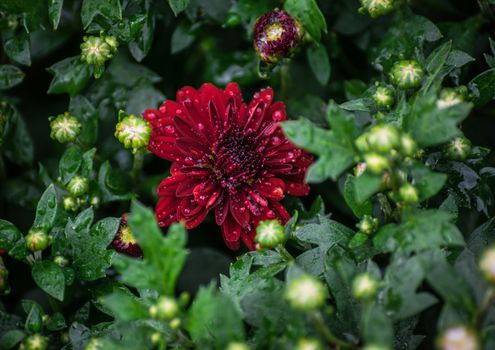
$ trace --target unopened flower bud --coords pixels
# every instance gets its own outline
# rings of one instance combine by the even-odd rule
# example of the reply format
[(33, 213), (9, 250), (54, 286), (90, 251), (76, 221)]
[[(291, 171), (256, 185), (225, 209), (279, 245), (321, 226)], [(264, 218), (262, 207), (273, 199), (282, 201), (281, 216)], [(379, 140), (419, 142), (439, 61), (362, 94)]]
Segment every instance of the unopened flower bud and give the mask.
[[(105, 37), (89, 36), (85, 36), (81, 45), (81, 60), (89, 64), (94, 66), (95, 70), (95, 78), (99, 78), (103, 72), (105, 62), (111, 58), (117, 46), (112, 46), (107, 42)], [(112, 43), (113, 41), (112, 39), (108, 40)]]
[(394, 8), (394, 0), (360, 0), (362, 7), (358, 9), (360, 13), (368, 13), (370, 17), (374, 18), (385, 15), (391, 12)]
[(374, 218), (368, 215), (364, 215), (360, 222), (357, 225), (357, 229), (358, 227), (359, 231), (368, 235), (374, 234), (373, 233), (377, 230), (379, 223), (377, 218)]
[(406, 134), (405, 134), (401, 136), (400, 141), (400, 150), (403, 155), (407, 157), (410, 157), (414, 156), (417, 150), (417, 145), (413, 138), (410, 136)]
[(119, 112), (119, 117), (120, 121), (116, 126), (115, 137), (123, 144), (126, 149), (132, 149), (133, 153), (135, 153), (140, 149), (144, 148), (148, 145), (152, 129), (147, 121), (142, 118), (138, 117), (134, 115), (126, 116), (123, 112)]
[(78, 207), (77, 201), (76, 201), (74, 197), (70, 196), (65, 196), (63, 199), (63, 206), (66, 211), (77, 211)]
[(418, 192), (416, 188), (411, 184), (406, 184), (402, 185), (399, 189), (399, 194), (401, 201), (402, 201), (407, 204), (413, 204), (417, 202), (418, 202), (419, 198)]
[(379, 86), (376, 90), (372, 97), (378, 107), (383, 108), (389, 109), (394, 103), (395, 99), (393, 90), (387, 87), (383, 86)]
[(67, 190), (73, 195), (76, 196), (80, 196), (86, 194), (89, 189), (89, 179), (85, 177), (76, 175), (70, 181), (67, 186)]
[(387, 169), (390, 167), (390, 164), (387, 158), (387, 157), (381, 155), (376, 153), (369, 153), (364, 155), (364, 157), (366, 164), (366, 169), (369, 169), (372, 173), (377, 174), (381, 174)]
[(71, 142), (75, 141), (81, 130), (82, 126), (76, 117), (70, 116), (68, 112), (59, 115), (56, 117), (49, 117), (51, 131), (50, 136), (53, 139), (61, 143)]
[(90, 199), (90, 205), (95, 208), (98, 208), (100, 204), (100, 198), (97, 196), (92, 196)]
[(112, 243), (112, 245), (116, 251), (130, 256), (139, 257), (143, 254), (141, 249), (130, 228), (127, 223), (128, 218), (128, 214), (126, 213), (122, 215), (117, 232)]
[(495, 284), (495, 246), (492, 246), (492, 247), (486, 250), (481, 257), (479, 264), (479, 267), (482, 273), (487, 281), (493, 284)]
[(359, 275), (353, 280), (352, 289), (354, 297), (362, 300), (369, 299), (373, 298), (376, 294), (378, 287), (378, 281), (369, 274), (368, 273), (364, 273)]
[(109, 46), (112, 54), (116, 52), (119, 45), (117, 38), (114, 36), (105, 36), (104, 40)]
[(41, 251), (45, 249), (50, 245), (51, 241), (51, 237), (45, 232), (41, 230), (30, 230), (26, 236), (25, 238), (26, 242), (26, 247), (33, 252), (37, 251)]
[(312, 276), (304, 274), (290, 281), (287, 286), (285, 296), (291, 306), (295, 309), (303, 311), (311, 311), (319, 308), (325, 304), (326, 292), (324, 284)]
[(21, 350), (46, 350), (48, 346), (48, 342), (47, 338), (39, 334), (32, 334), (24, 339), (22, 343), (19, 348)]
[(479, 343), (475, 332), (469, 329), (464, 326), (456, 326), (446, 329), (438, 340), (438, 346), (440, 350), (476, 350), (480, 349)]
[(362, 152), (368, 152), (370, 149), (367, 139), (368, 133), (365, 133), (361, 135), (355, 140), (355, 144), (358, 150)]
[(178, 330), (180, 327), (182, 323), (181, 319), (177, 317), (175, 318), (173, 318), (169, 323), (169, 327), (174, 330)]
[(377, 125), (371, 128), (368, 133), (367, 138), (368, 143), (371, 150), (375, 152), (382, 153), (386, 153), (390, 151), (398, 146), (400, 142), (400, 135), (397, 129), (393, 125), (387, 124)]
[(61, 267), (63, 267), (67, 266), (69, 262), (65, 257), (61, 255), (58, 255), (53, 258), (54, 263), (55, 263)]
[(89, 342), (86, 345), (84, 349), (85, 350), (101, 350), (103, 349), (103, 345), (101, 340), (97, 338), (91, 338)]
[(163, 342), (164, 338), (162, 334), (159, 332), (155, 332), (151, 335), (150, 339), (153, 345), (158, 345)]
[(268, 220), (260, 221), (256, 229), (256, 234), (255, 241), (263, 247), (267, 247), (272, 248), (284, 243), (285, 239), (284, 230), (284, 226), (280, 224), (279, 220), (273, 219), (275, 220)]
[(156, 303), (149, 307), (149, 315), (153, 318), (163, 320), (171, 320), (176, 317), (179, 312), (179, 308), (177, 302), (172, 298), (163, 296), (158, 299)]
[(423, 78), (424, 74), (424, 70), (417, 61), (413, 60), (404, 60), (398, 62), (393, 65), (389, 74), (389, 78), (394, 85), (401, 89), (411, 89), (419, 87)]
[(445, 145), (444, 149), (444, 153), (448, 159), (453, 160), (459, 161), (463, 161), (468, 158), (471, 154), (472, 149), (472, 145), (470, 140), (463, 136), (459, 137), (456, 137)]
[(446, 88), (441, 91), (440, 96), (440, 97), (437, 101), (437, 108), (442, 109), (451, 107), (460, 103), (464, 101), (464, 97), (463, 94), (459, 93), (457, 89), (451, 88)]
[(322, 345), (318, 340), (314, 339), (303, 338), (298, 341), (298, 342), (295, 348), (295, 350), (321, 350), (323, 349)]
[(246, 344), (242, 342), (230, 342), (227, 346), (226, 350), (250, 350), (249, 346)]
[(304, 32), (300, 22), (292, 17), (286, 11), (275, 9), (259, 17), (255, 24), (253, 36), (254, 40), (254, 47), (258, 55), (262, 61), (272, 64), (278, 62), (280, 59), (290, 57), (303, 38)]

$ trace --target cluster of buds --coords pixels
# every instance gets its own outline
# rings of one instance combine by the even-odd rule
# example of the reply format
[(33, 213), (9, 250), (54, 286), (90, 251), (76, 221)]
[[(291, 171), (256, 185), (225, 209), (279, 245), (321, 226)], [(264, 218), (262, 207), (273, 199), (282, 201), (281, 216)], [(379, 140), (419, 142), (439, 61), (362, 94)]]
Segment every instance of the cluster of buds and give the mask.
[(471, 154), (472, 150), (472, 145), (470, 140), (463, 136), (461, 136), (453, 139), (444, 146), (444, 154), (447, 158), (451, 160), (462, 161), (466, 160)]
[(479, 262), (479, 267), (485, 279), (490, 283), (495, 285), (495, 246), (493, 246), (489, 248), (483, 253)]
[(269, 64), (273, 64), (284, 58), (290, 57), (302, 40), (304, 35), (304, 31), (299, 21), (291, 16), (286, 12), (278, 9), (274, 9), (260, 17), (255, 23), (253, 37), (255, 50), (262, 61)]
[(361, 232), (367, 235), (371, 235), (376, 232), (379, 226), (379, 222), (377, 218), (374, 218), (368, 215), (364, 215), (358, 224), (356, 225), (360, 232)]
[(295, 350), (322, 350), (323, 348), (322, 344), (317, 339), (303, 338), (299, 339), (295, 348)]
[(117, 232), (112, 242), (112, 245), (116, 251), (131, 256), (136, 257), (140, 257), (143, 253), (128, 224), (128, 214), (126, 213), (122, 215)]
[(82, 126), (78, 119), (67, 112), (60, 114), (56, 117), (49, 117), (51, 131), (50, 136), (52, 139), (57, 141), (61, 143), (74, 142), (80, 133)]
[(100, 198), (96, 195), (90, 195), (90, 179), (86, 177), (79, 175), (75, 175), (69, 182), (66, 186), (67, 191), (71, 194), (64, 197), (63, 201), (63, 205), (65, 210), (71, 212), (75, 212), (87, 206), (88, 204), (96, 208), (100, 205)]
[(358, 9), (359, 13), (363, 14), (368, 13), (370, 17), (374, 18), (385, 15), (391, 12), (395, 7), (394, 0), (360, 0), (362, 6)]
[(480, 350), (480, 345), (475, 332), (473, 330), (469, 329), (464, 326), (455, 326), (445, 330), (439, 338), (437, 343), (440, 350)]
[(101, 35), (99, 36), (87, 36), (83, 37), (83, 42), (80, 47), (81, 49), (81, 60), (94, 67), (94, 77), (99, 78), (103, 73), (105, 65), (105, 62), (111, 58), (117, 50), (118, 46), (118, 39), (114, 36), (109, 36)]
[(437, 101), (437, 108), (442, 109), (451, 107), (456, 105), (465, 101), (465, 97), (467, 93), (467, 88), (464, 86), (460, 86), (456, 88), (444, 88), (440, 93), (440, 97)]
[(48, 347), (48, 342), (47, 338), (39, 334), (32, 334), (24, 339), (20, 346), (19, 345), (19, 350), (46, 350)]
[(274, 219), (275, 220), (268, 220), (260, 221), (256, 229), (256, 234), (255, 239), (256, 243), (258, 243), (260, 247), (267, 248), (273, 248), (284, 243), (286, 239), (284, 232), (284, 227), (278, 220)]
[(377, 85), (375, 92), (373, 93), (372, 97), (376, 104), (379, 108), (388, 109), (389, 109), (394, 105), (395, 101), (394, 90), (386, 86)]
[(48, 233), (41, 229), (31, 229), (25, 237), (26, 246), (30, 251), (35, 252), (42, 251), (48, 247), (51, 243), (52, 239)]
[(295, 309), (302, 311), (313, 311), (319, 309), (324, 305), (326, 297), (326, 289), (324, 284), (317, 279), (307, 274), (304, 274), (291, 280), (287, 286), (285, 296), (290, 305)]
[(353, 281), (352, 287), (352, 291), (355, 298), (362, 300), (369, 300), (374, 298), (376, 294), (378, 287), (379, 282), (373, 277), (368, 273), (363, 273), (355, 277)]
[(419, 87), (424, 76), (424, 71), (420, 64), (415, 60), (403, 60), (395, 63), (392, 67), (389, 73), (389, 78), (392, 83), (398, 88), (403, 90), (414, 89)]
[(149, 314), (152, 318), (161, 320), (170, 321), (174, 319), (179, 313), (179, 307), (175, 299), (165, 296), (161, 296), (157, 301), (157, 302), (149, 307)]
[(123, 144), (126, 149), (131, 149), (134, 154), (138, 152), (138, 150), (146, 148), (148, 145), (152, 130), (148, 122), (142, 118), (131, 115), (127, 116), (124, 111), (119, 111), (119, 121), (116, 126), (115, 137)]

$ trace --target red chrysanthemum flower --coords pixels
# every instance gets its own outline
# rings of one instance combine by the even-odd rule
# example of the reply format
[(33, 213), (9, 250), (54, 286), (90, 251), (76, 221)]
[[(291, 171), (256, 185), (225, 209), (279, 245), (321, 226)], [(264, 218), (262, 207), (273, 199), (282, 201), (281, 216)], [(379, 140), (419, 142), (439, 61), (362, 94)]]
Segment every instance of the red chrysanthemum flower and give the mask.
[(112, 245), (116, 251), (131, 256), (137, 257), (141, 257), (143, 254), (142, 250), (135, 239), (131, 230), (128, 224), (128, 212), (122, 215), (117, 232), (112, 242)]
[(142, 114), (152, 127), (152, 133), (148, 147), (151, 152), (173, 163), (170, 176), (159, 185), (157, 192), (160, 197), (156, 207), (156, 215), (161, 227), (165, 227), (176, 221), (183, 221), (188, 229), (193, 228), (202, 222), (209, 211), (214, 211), (216, 223), (221, 226), (224, 240), (229, 248), (238, 250), (241, 239), (250, 250), (254, 249), (255, 227), (260, 220), (277, 219), (284, 223), (291, 217), (280, 203), (285, 194), (303, 196), (308, 194), (309, 186), (303, 182), (307, 169), (313, 160), (311, 155), (290, 143), (281, 130), (279, 123), (287, 118), (283, 102), (272, 103), (273, 93), (271, 87), (256, 93), (249, 106), (243, 102), (239, 86), (231, 82), (224, 91), (211, 84), (205, 84), (198, 90), (187, 86), (177, 92), (177, 101), (167, 100), (157, 109), (148, 109)]

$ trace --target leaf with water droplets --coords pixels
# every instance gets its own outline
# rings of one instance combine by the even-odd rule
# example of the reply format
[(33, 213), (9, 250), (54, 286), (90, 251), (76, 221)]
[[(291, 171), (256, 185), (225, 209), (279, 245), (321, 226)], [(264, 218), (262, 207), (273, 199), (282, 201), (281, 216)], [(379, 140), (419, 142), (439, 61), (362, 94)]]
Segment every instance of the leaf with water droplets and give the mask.
[(42, 229), (46, 231), (50, 230), (54, 225), (56, 221), (59, 214), (59, 209), (56, 190), (52, 183), (45, 191), (42, 195), (38, 203), (36, 211), (36, 216), (32, 228), (35, 229)]
[(65, 300), (64, 299), (65, 280), (64, 273), (61, 267), (51, 261), (39, 261), (33, 265), (32, 272), (32, 276), (37, 285), (44, 291), (51, 296), (61, 301)]

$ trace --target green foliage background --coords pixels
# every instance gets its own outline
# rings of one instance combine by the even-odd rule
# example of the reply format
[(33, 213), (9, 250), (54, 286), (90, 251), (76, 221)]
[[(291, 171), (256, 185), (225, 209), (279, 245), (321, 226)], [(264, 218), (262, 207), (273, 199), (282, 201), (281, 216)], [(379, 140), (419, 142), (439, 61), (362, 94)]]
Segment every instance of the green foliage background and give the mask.
[[(335, 343), (322, 328), (330, 331), (352, 349), (374, 344), (385, 349), (431, 349), (436, 339), (449, 326), (463, 324), (477, 331), (484, 350), (495, 348), (494, 306), (483, 304), (490, 286), (479, 273), (478, 260), (482, 252), (495, 241), (492, 155), (495, 82), (494, 1), (428, 0), (397, 1), (397, 10), (376, 20), (358, 13), (359, 1), (269, 0), (4, 0), (0, 2), (1, 47), (0, 56), (0, 179), (0, 248), (9, 252), (3, 259), (12, 292), (2, 297), (0, 316), (0, 348), (16, 348), (28, 335), (40, 333), (48, 337), (50, 348), (84, 349), (91, 339), (98, 339), (98, 349), (186, 348), (223, 349), (235, 341), (248, 343), (252, 349), (295, 349), (301, 338), (316, 338), (327, 347)], [(257, 89), (270, 85), (275, 89), (275, 98), (285, 102), (292, 120), (282, 126), (292, 142), (318, 156), (307, 177), (313, 188), (307, 199), (285, 198), (284, 203), (294, 217), (286, 226), (288, 256), (282, 249), (257, 252), (231, 252), (225, 248), (218, 228), (211, 218), (190, 233), (176, 224), (166, 233), (157, 228), (150, 209), (156, 202), (156, 186), (167, 174), (167, 163), (148, 153), (142, 170), (133, 173), (133, 157), (113, 136), (119, 110), (138, 115), (146, 108), (157, 106), (184, 85), (199, 87), (204, 81), (223, 86), (232, 80), (240, 84), (246, 101)], [(425, 152), (422, 158), (397, 165), (419, 189), (419, 203), (406, 210), (387, 213), (387, 199), (380, 187), (382, 176), (368, 172), (354, 177), (352, 167), (363, 158), (354, 141), (378, 121), (396, 125), (401, 132), (408, 133)], [(273, 68), (265, 78), (259, 75), (268, 68), (259, 63), (252, 45), (252, 26), (259, 16), (276, 7), (283, 8), (301, 21), (307, 37), (292, 59)], [(415, 59), (426, 69), (419, 91), (395, 91), (396, 104), (389, 110), (379, 108), (372, 98), (376, 82), (388, 84), (388, 71), (400, 59)], [(292, 310), (284, 298), (287, 283), (306, 272), (328, 285), (327, 305), (316, 313)], [(99, 79), (93, 78), (94, 68), (79, 59), (83, 35), (116, 35), (120, 45)], [(65, 211), (62, 204), (68, 181), (77, 174), (91, 178), (91, 193), (101, 198), (99, 208), (87, 207), (75, 213)], [(132, 211), (130, 225), (145, 253), (142, 260), (131, 259), (109, 249), (122, 213)], [(84, 124), (76, 144), (61, 145), (50, 139), (49, 117), (68, 111)], [(180, 305), (180, 327), (148, 317), (148, 308), (161, 296), (176, 297)], [(380, 281), (378, 295), (371, 301), (358, 301), (352, 294), (352, 280), (364, 271)], [(465, 161), (448, 160), (442, 151), (445, 144), (463, 133), (475, 146)], [(23, 238), (31, 228), (49, 231), (53, 244), (39, 256), (30, 254)], [(467, 86), (468, 100), (445, 110), (436, 105), (443, 87)], [(354, 226), (365, 214), (379, 216), (382, 225), (373, 237), (362, 236)], [(61, 268), (53, 258), (62, 255), (69, 263)], [(154, 333), (160, 334), (159, 342), (151, 342)]]

